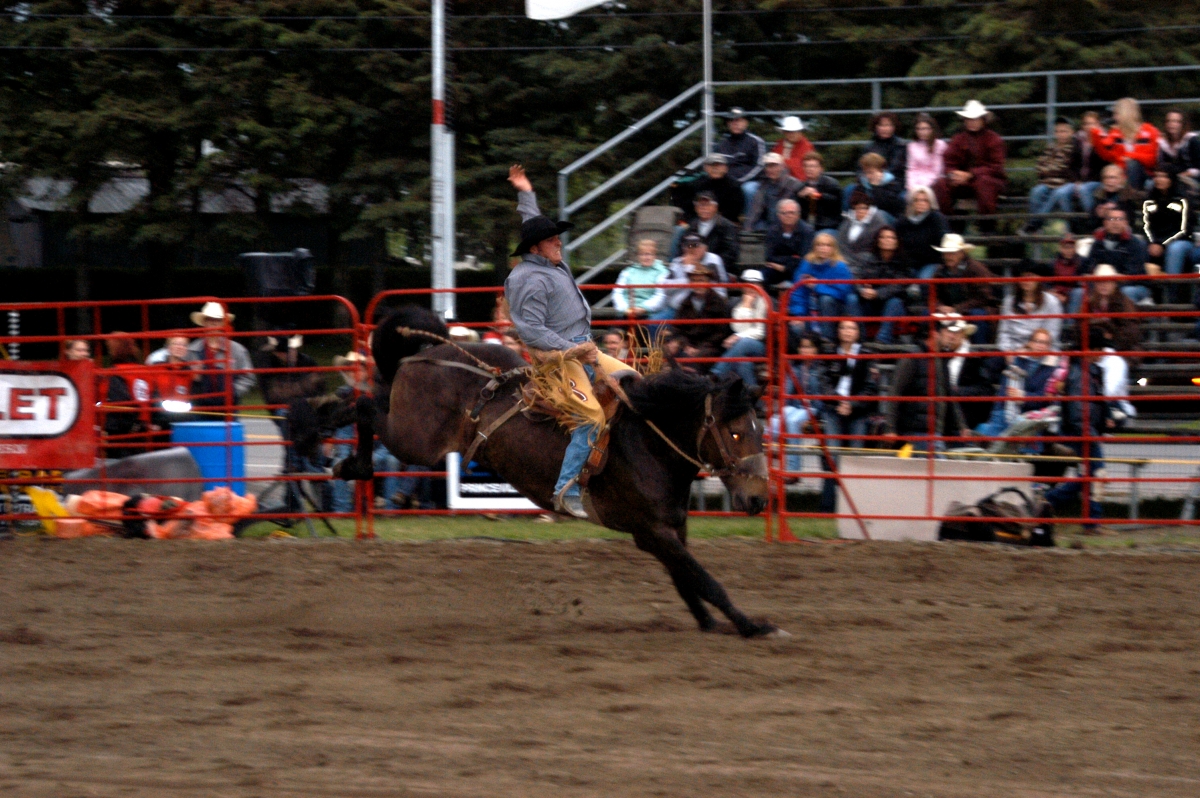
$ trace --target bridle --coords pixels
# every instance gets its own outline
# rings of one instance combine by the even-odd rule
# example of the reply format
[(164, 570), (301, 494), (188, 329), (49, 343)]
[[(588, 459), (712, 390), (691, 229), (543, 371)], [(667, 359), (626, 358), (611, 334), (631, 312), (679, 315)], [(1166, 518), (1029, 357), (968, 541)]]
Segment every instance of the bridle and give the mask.
[[(712, 394), (705, 394), (704, 420), (697, 434), (695, 447), (698, 457), (693, 457), (685, 453), (666, 434), (647, 418), (643, 419), (651, 429), (661, 437), (676, 453), (699, 469), (717, 477), (744, 476), (755, 476), (755, 466), (761, 463), (765, 471), (766, 453), (760, 453), (738, 457), (732, 452), (727, 438), (729, 434), (722, 431), (712, 410)], [(713, 468), (712, 464), (703, 462), (700, 458), (704, 439), (710, 435), (723, 461), (719, 468)]]

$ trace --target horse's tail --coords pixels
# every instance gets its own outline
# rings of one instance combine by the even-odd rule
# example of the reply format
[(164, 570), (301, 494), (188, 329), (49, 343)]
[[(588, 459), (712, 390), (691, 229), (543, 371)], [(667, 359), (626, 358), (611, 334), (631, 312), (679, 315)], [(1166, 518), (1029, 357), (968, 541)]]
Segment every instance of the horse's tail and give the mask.
[(427, 338), (407, 334), (399, 330), (406, 328), (426, 331), (444, 337), (448, 337), (448, 329), (439, 315), (427, 309), (412, 305), (404, 305), (392, 312), (376, 326), (372, 342), (372, 353), (385, 385), (391, 386), (401, 359), (415, 354), (425, 345), (433, 343)]

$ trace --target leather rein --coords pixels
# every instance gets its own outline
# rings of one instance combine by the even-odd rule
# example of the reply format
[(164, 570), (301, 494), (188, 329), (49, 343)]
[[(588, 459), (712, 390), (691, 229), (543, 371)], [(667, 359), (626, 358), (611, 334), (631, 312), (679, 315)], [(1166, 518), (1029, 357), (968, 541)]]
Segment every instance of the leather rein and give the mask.
[[(720, 430), (716, 417), (712, 410), (712, 394), (705, 394), (705, 414), (703, 422), (696, 439), (696, 458), (690, 456), (683, 451), (648, 418), (642, 417), (646, 424), (673, 450), (680, 456), (699, 469), (708, 473), (712, 476), (725, 477), (741, 474), (745, 475), (749, 474), (750, 469), (746, 464), (761, 460), (765, 463), (765, 455), (761, 453), (738, 457), (733, 454)], [(704, 463), (699, 458), (705, 436), (711, 436), (723, 461), (720, 468), (714, 469), (710, 463)], [(627, 405), (629, 401), (623, 397)]]

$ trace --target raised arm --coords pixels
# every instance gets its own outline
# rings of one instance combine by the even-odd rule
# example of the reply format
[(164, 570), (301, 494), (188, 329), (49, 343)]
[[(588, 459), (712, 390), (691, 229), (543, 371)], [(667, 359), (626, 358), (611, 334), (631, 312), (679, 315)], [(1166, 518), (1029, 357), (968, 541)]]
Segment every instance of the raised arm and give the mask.
[(535, 193), (523, 167), (516, 163), (509, 170), (508, 180), (518, 192), (518, 200), (517, 209), (521, 216), (523, 222), (541, 214), (537, 202)]

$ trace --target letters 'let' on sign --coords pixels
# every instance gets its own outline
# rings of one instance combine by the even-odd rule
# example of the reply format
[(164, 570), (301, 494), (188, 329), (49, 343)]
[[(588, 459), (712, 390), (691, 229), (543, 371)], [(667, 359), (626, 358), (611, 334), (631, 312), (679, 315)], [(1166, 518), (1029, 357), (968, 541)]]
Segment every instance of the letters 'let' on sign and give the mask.
[(0, 363), (0, 469), (84, 468), (93, 466), (96, 451), (93, 368), (91, 361), (9, 361)]

